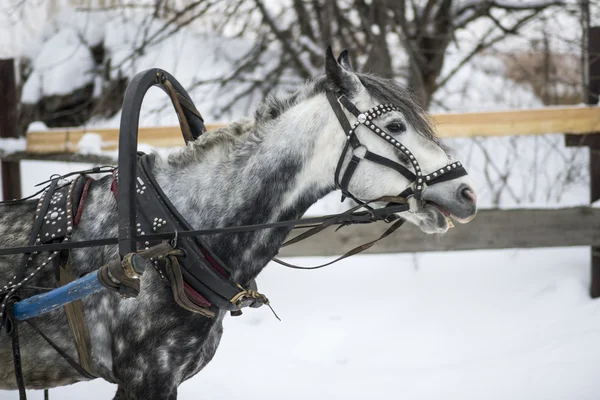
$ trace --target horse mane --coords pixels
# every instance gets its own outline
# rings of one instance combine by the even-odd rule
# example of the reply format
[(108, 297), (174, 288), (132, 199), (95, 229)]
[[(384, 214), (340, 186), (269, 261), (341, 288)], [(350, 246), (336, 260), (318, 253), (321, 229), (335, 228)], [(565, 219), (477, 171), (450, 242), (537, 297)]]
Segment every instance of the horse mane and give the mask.
[[(305, 100), (325, 92), (330, 86), (325, 75), (309, 79), (294, 92), (273, 94), (266, 97), (258, 106), (254, 114), (254, 119), (244, 119), (222, 128), (207, 132), (178, 152), (170, 154), (168, 158), (168, 164), (183, 166), (203, 160), (208, 152), (218, 147), (232, 148), (246, 141), (250, 138), (254, 141), (261, 141), (257, 134), (261, 131), (260, 127), (275, 120), (288, 110)], [(439, 144), (439, 139), (435, 134), (432, 122), (425, 111), (418, 104), (412, 92), (406, 87), (400, 84), (393, 79), (388, 79), (372, 74), (356, 73), (360, 81), (372, 97), (381, 103), (388, 103), (396, 105), (405, 117), (408, 123), (421, 135)]]
[[(409, 88), (392, 79), (384, 78), (375, 74), (355, 73), (362, 84), (373, 98), (382, 104), (387, 103), (396, 105), (405, 117), (408, 123), (420, 134), (428, 139), (438, 142), (439, 140), (434, 131), (432, 122), (425, 110), (420, 107), (414, 94)], [(331, 88), (325, 75), (309, 80), (295, 92), (288, 94), (270, 95), (259, 105), (255, 113), (256, 124), (263, 124), (276, 119), (290, 108), (307, 99), (322, 93)]]
[(167, 163), (174, 165), (183, 166), (196, 163), (204, 159), (209, 152), (216, 148), (232, 148), (242, 142), (246, 141), (250, 133), (256, 131), (254, 121), (250, 119), (243, 119), (227, 126), (210, 131), (203, 134), (197, 139), (187, 145), (179, 151), (172, 153), (168, 156)]

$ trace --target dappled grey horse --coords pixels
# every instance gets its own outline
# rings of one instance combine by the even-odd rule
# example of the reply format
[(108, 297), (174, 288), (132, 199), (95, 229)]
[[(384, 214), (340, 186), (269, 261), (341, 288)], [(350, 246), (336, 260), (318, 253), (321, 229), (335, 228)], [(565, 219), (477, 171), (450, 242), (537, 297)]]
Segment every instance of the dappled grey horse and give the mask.
[[(413, 101), (408, 91), (391, 80), (353, 72), (345, 52), (336, 60), (329, 49), (326, 60), (326, 74), (308, 82), (291, 95), (266, 99), (258, 107), (253, 120), (242, 121), (204, 135), (181, 150), (166, 157), (150, 155), (150, 171), (168, 198), (194, 229), (256, 224), (300, 218), (311, 205), (328, 193), (340, 188), (358, 201), (368, 201), (386, 196), (396, 196), (408, 187), (414, 193), (411, 211), (402, 213), (400, 217), (419, 226), (426, 233), (444, 233), (449, 227), (449, 216), (460, 222), (468, 222), (476, 213), (476, 198), (468, 177), (463, 175), (429, 186), (426, 181), (441, 171), (459, 166), (447, 153), (435, 136), (427, 116)], [(213, 318), (181, 308), (174, 300), (169, 283), (151, 268), (142, 276), (140, 295), (134, 299), (127, 299), (107, 290), (88, 296), (83, 302), (91, 340), (93, 365), (98, 376), (119, 385), (115, 399), (176, 399), (178, 385), (196, 374), (212, 359), (219, 344), (225, 311), (221, 310)], [(233, 282), (250, 282), (276, 254), (291, 228), (280, 228), (205, 236), (205, 241), (215, 255), (231, 268)], [(39, 390), (86, 380), (27, 325), (20, 327), (23, 373), (27, 387)], [(90, 184), (81, 219), (72, 236), (73, 241), (117, 236), (117, 205), (111, 189), (112, 177), (105, 177)], [(3, 207), (0, 217), (1, 246), (23, 246), (31, 230), (36, 202)], [(72, 357), (77, 359), (77, 352), (62, 308), (34, 319), (37, 326)], [(116, 246), (71, 249), (70, 260), (76, 277), (95, 270), (118, 256)], [(15, 389), (10, 338), (0, 335), (0, 389)], [(55, 287), (56, 281), (52, 267), (41, 271), (21, 293), (37, 293), (35, 288)], [(0, 282), (8, 282), (14, 275), (19, 256), (5, 256), (0, 259)], [(331, 93), (341, 96), (343, 111), (332, 106)], [(35, 269), (43, 260), (35, 259), (28, 268)], [(358, 110), (370, 110), (368, 121)], [(379, 158), (365, 159), (365, 153), (376, 154)], [(342, 119), (349, 121), (351, 132), (347, 131)], [(357, 145), (347, 149), (351, 138)]]

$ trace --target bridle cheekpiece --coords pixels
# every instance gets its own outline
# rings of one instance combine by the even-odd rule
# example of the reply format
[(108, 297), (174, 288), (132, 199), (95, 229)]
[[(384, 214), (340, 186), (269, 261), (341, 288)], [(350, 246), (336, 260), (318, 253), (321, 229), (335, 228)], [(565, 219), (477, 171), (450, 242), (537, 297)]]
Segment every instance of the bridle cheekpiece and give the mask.
[[(377, 105), (365, 112), (361, 112), (345, 95), (327, 91), (327, 97), (334, 112), (346, 134), (347, 140), (337, 165), (335, 175), (335, 184), (342, 192), (342, 201), (347, 197), (351, 198), (359, 204), (365, 204), (350, 193), (348, 185), (360, 162), (364, 159), (394, 170), (409, 180), (409, 186), (397, 196), (407, 199), (412, 211), (419, 201), (425, 188), (434, 184), (455, 179), (468, 174), (460, 162), (454, 162), (428, 174), (424, 175), (417, 159), (409, 149), (387, 132), (376, 125), (373, 121), (385, 114), (394, 111), (399, 111), (398, 107), (392, 104), (385, 104)], [(361, 125), (365, 126), (378, 136), (402, 152), (411, 163), (413, 171), (401, 164), (388, 158), (369, 151), (367, 147), (361, 143), (356, 134), (356, 130)], [(352, 157), (345, 170), (340, 180), (340, 176), (345, 159), (350, 147), (352, 147)], [(356, 121), (351, 125), (343, 111), (342, 107), (356, 117)]]

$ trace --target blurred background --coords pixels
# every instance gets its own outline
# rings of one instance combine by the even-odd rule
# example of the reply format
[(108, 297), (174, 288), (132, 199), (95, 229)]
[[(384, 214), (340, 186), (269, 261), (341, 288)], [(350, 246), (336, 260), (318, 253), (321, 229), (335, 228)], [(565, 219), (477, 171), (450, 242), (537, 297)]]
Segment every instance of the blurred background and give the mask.
[[(18, 163), (22, 195), (34, 193), (33, 185), (52, 173), (75, 170), (96, 162), (86, 156), (113, 157), (117, 153), (105, 150), (94, 130), (118, 127), (124, 91), (133, 75), (148, 68), (163, 68), (183, 83), (208, 124), (229, 122), (251, 115), (258, 101), (273, 93), (293, 91), (304, 80), (324, 73), (324, 48), (348, 49), (355, 69), (396, 79), (411, 88), (424, 108), (434, 114), (534, 109), (597, 105), (600, 71), (600, 2), (588, 0), (197, 0), (1, 0), (0, 5), (0, 57), (14, 65), (16, 115), (8, 139), (0, 139), (0, 153), (5, 171)], [(270, 297), (284, 322), (278, 323), (263, 309), (226, 321), (226, 333), (214, 361), (205, 370), (180, 388), (181, 399), (228, 399), (251, 396), (269, 399), (390, 399), (599, 399), (600, 387), (600, 303), (590, 298), (590, 265), (595, 262), (588, 247), (561, 247), (555, 244), (466, 251), (390, 254), (360, 256), (321, 272), (287, 271), (273, 264), (258, 279), (262, 290)], [(527, 135), (507, 131), (495, 136), (454, 137), (443, 140), (473, 176), (482, 208), (554, 210), (574, 206), (594, 206), (600, 192), (600, 157), (592, 141), (566, 146), (564, 133), (548, 125), (543, 134)], [(27, 133), (66, 128), (84, 129), (75, 163), (29, 160)], [(157, 90), (146, 96), (141, 121), (142, 126), (170, 126), (178, 124), (167, 97)], [(53, 390), (56, 398), (110, 399), (115, 390), (109, 383), (91, 382)], [(337, 212), (345, 206), (336, 195), (317, 204), (309, 213)], [(307, 265), (322, 262), (321, 256), (293, 260)], [(0, 391), (0, 399), (16, 399), (16, 393)], [(244, 366), (231, 379), (231, 363)], [(347, 292), (360, 293), (359, 301), (347, 299)], [(526, 250), (517, 247), (544, 247)]]

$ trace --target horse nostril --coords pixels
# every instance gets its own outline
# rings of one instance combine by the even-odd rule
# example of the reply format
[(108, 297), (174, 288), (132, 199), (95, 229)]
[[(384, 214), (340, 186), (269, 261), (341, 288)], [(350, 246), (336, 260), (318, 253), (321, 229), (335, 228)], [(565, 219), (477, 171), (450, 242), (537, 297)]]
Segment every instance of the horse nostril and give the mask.
[(477, 197), (475, 193), (470, 189), (472, 188), (466, 187), (468, 188), (464, 188), (461, 192), (461, 195), (466, 199), (473, 203), (474, 205), (477, 201)]

